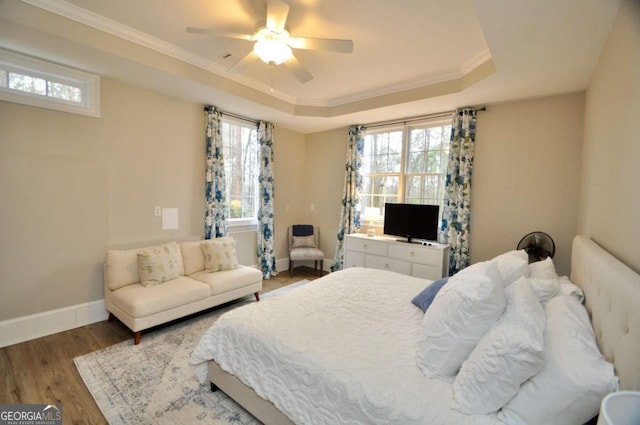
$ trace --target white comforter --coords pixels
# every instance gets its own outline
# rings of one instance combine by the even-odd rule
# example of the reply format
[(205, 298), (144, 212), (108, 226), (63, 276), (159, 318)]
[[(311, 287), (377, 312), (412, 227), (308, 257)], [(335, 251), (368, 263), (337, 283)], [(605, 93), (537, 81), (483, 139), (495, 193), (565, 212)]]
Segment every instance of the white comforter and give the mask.
[(225, 370), (233, 374), (255, 390), (257, 394), (270, 401), (297, 424), (431, 424), (491, 424), (497, 422), (495, 415), (481, 416), (468, 416), (452, 410), (452, 380), (426, 379), (415, 363), (416, 353), (423, 313), (410, 300), (427, 285), (427, 281), (380, 270), (351, 268), (327, 276), (278, 296), (232, 310), (218, 319), (202, 338), (192, 356), (192, 364), (201, 384), (207, 381), (207, 361), (213, 359)]

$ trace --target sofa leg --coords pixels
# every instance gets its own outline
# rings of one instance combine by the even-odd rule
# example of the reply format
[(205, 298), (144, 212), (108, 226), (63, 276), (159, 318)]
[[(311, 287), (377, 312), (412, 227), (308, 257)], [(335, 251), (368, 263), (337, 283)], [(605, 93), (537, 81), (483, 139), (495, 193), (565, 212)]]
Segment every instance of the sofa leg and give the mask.
[(113, 322), (114, 318), (114, 317), (113, 313), (109, 312), (108, 321), (109, 323)]
[(254, 295), (255, 295), (256, 301), (260, 301), (259, 292), (255, 292)]
[(134, 345), (138, 345), (140, 343), (141, 337), (141, 331), (138, 331), (134, 333)]

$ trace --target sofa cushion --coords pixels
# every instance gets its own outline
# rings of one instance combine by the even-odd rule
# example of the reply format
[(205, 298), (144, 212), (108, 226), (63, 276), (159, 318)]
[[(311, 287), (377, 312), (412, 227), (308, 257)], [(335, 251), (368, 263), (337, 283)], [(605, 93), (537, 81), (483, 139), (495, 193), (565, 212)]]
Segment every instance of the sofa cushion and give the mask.
[(113, 292), (111, 296), (111, 302), (129, 315), (138, 318), (143, 317), (207, 298), (212, 294), (208, 286), (198, 281), (185, 277), (179, 277), (179, 278), (159, 284), (145, 287), (139, 283), (129, 285), (121, 288)]
[(212, 296), (223, 293), (262, 281), (262, 274), (258, 269), (242, 266), (236, 269), (220, 271), (211, 273), (204, 271), (197, 272), (189, 276), (191, 278), (207, 284), (210, 288)]
[[(107, 250), (104, 262), (104, 283), (112, 291), (125, 286), (136, 283), (140, 281), (138, 270), (137, 255), (140, 252), (151, 247), (139, 248), (128, 250)], [(184, 267), (180, 247), (174, 242), (170, 242), (168, 245), (172, 244), (176, 246), (177, 258), (177, 266), (179, 275), (184, 275)]]
[(197, 241), (180, 243), (184, 265), (184, 269), (185, 275), (190, 275), (196, 272), (204, 270), (205, 266), (205, 261), (204, 256), (202, 252), (201, 245), (201, 241)]

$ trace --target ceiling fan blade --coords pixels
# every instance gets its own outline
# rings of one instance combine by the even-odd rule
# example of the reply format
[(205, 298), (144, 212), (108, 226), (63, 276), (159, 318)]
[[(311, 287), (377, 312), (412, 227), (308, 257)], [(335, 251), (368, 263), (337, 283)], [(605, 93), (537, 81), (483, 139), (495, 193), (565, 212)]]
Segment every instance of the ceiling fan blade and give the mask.
[(251, 50), (252, 51), (248, 54), (242, 59), (226, 71), (229, 73), (237, 73), (244, 69), (245, 67), (253, 62), (259, 58), (255, 51)]
[(240, 39), (250, 41), (254, 40), (252, 35), (236, 33), (231, 32), (221, 31), (210, 29), (188, 27), (186, 30), (187, 33), (208, 35), (216, 37), (229, 38)]
[(301, 83), (305, 83), (314, 78), (306, 69), (297, 59), (293, 54), (289, 59), (287, 59), (284, 63), (293, 73), (296, 77)]
[(268, 0), (267, 7), (267, 16), (266, 23), (266, 27), (277, 32), (282, 32), (285, 28), (286, 22), (289, 10), (289, 5), (281, 0)]
[(333, 39), (320, 38), (298, 37), (292, 37), (289, 41), (290, 47), (298, 49), (326, 51), (344, 53), (352, 53), (353, 49), (353, 40)]

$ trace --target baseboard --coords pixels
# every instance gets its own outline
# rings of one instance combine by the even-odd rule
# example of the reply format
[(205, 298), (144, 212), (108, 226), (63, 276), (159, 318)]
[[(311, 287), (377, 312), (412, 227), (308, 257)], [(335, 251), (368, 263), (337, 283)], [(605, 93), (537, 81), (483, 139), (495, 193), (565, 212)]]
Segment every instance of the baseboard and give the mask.
[(0, 322), (0, 348), (37, 338), (80, 327), (107, 319), (108, 314), (105, 308), (105, 303), (102, 298), (101, 300), (71, 306), (7, 320)]

